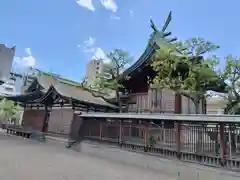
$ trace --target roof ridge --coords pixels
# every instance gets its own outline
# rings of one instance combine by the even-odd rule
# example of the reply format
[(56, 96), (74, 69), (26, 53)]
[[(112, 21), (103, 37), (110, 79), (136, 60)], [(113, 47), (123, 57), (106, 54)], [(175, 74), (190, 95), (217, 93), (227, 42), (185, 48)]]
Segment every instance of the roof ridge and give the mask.
[(75, 81), (65, 78), (61, 77), (59, 77), (53, 76), (55, 75), (49, 72), (40, 71), (39, 76), (44, 75), (49, 76), (53, 78), (60, 83), (63, 83), (68, 85), (77, 87), (81, 87), (81, 83), (79, 83)]
[[(55, 77), (49, 73), (47, 73), (43, 72), (42, 75), (45, 75), (50, 77), (54, 79), (54, 83), (49, 83), (52, 84), (48, 86), (50, 87), (47, 88), (50, 88), (51, 86), (52, 85), (55, 89), (57, 89), (60, 87), (58, 86), (62, 84), (64, 85), (70, 87), (68, 88), (73, 88), (78, 91), (85, 91), (91, 94), (93, 94), (90, 92), (92, 91), (82, 86), (82, 84), (78, 83), (70, 83), (66, 80), (63, 79), (63, 80), (57, 77)], [(105, 101), (101, 96), (97, 97), (94, 97), (100, 99), (101, 99)], [(95, 91), (92, 93), (100, 93), (96, 91)], [(38, 79), (39, 84), (42, 84), (39, 81)]]

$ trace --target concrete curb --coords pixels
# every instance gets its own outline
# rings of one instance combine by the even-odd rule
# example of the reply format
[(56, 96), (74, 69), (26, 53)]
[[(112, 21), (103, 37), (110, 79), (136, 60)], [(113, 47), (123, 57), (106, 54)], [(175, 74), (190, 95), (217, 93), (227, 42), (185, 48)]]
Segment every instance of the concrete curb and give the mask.
[(54, 137), (49, 136), (45, 136), (46, 141), (49, 142), (47, 141), (52, 141), (62, 143), (66, 143), (67, 144), (68, 143), (68, 139), (64, 138)]

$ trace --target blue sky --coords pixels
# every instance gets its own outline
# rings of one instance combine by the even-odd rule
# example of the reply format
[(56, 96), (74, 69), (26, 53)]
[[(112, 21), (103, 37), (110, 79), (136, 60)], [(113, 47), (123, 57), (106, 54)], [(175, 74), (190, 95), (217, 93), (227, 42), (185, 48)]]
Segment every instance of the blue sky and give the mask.
[(172, 10), (173, 14), (173, 18), (168, 30), (172, 31), (173, 35), (182, 40), (192, 37), (199, 36), (220, 45), (221, 49), (216, 53), (222, 57), (231, 54), (240, 56), (240, 25), (239, 21), (240, 13), (239, 9), (240, 5), (240, 1), (234, 0), (223, 1), (211, 0), (203, 0), (199, 1), (189, 0), (170, 0), (166, 1), (154, 0), (65, 0), (43, 0), (39, 1), (33, 0), (2, 0), (0, 3), (0, 43), (4, 43), (10, 46), (16, 44), (16, 50), (15, 65), (20, 67), (33, 66), (45, 71), (50, 71), (71, 79), (78, 81), (84, 76), (86, 63), (94, 56), (99, 57), (115, 48), (121, 48), (129, 52), (136, 60), (145, 49), (149, 36), (152, 31), (149, 25), (150, 18), (152, 18), (157, 27), (161, 28), (169, 11)]

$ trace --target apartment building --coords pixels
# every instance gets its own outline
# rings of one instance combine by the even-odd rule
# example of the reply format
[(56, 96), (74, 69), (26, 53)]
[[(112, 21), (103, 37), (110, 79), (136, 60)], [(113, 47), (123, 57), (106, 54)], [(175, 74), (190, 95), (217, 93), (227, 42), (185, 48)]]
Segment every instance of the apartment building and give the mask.
[(0, 44), (0, 84), (2, 84), (6, 81), (8, 80), (9, 76), (9, 75), (11, 71), (13, 60), (15, 54), (15, 50), (16, 50), (15, 46), (14, 46), (11, 48), (6, 47), (4, 44)]
[(25, 91), (29, 86), (36, 78), (39, 73), (39, 70), (34, 68), (29, 68), (28, 70), (23, 76), (22, 84), (21, 89), (21, 93), (24, 93)]
[(33, 82), (37, 75), (37, 71), (38, 72), (36, 69), (30, 69), (32, 70), (24, 74), (16, 73), (11, 72), (7, 78), (5, 78), (5, 82), (1, 85), (0, 86), (0, 95), (4, 96), (7, 95), (14, 95), (23, 93), (28, 86)]
[(93, 85), (95, 80), (96, 76), (103, 71), (104, 65), (103, 61), (101, 60), (93, 60), (89, 61), (89, 62), (86, 67), (86, 77), (88, 81), (89, 85)]
[(23, 76), (21, 74), (13, 73), (11, 72), (8, 78), (6, 79), (4, 84), (0, 85), (0, 95), (12, 95), (19, 94), (21, 93), (21, 89), (23, 80)]

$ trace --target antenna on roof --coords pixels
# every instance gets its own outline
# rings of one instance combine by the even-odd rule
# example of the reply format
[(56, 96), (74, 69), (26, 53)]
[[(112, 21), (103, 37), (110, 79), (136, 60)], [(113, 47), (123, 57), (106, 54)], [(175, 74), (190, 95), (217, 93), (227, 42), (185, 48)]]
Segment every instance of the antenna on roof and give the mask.
[(16, 45), (12, 45), (14, 46), (11, 48), (14, 53), (16, 52)]

